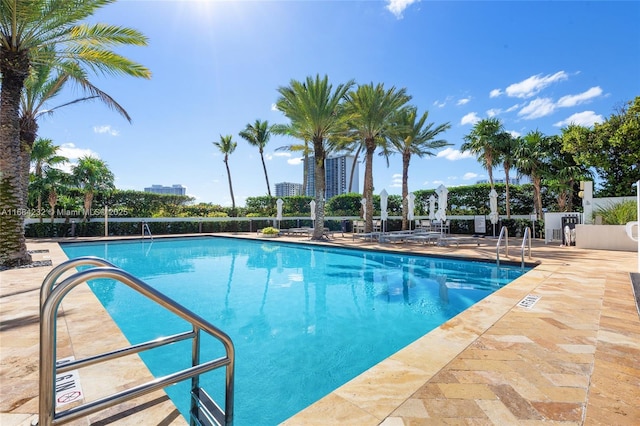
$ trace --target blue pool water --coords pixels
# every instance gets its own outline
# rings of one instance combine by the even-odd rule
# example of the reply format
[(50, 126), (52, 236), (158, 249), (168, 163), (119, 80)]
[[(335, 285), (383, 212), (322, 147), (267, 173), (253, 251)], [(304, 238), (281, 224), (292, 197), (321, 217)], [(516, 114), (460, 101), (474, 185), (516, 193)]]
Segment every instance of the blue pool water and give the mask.
[[(203, 317), (230, 335), (236, 348), (235, 425), (274, 425), (289, 417), (526, 272), (519, 267), (439, 258), (265, 241), (214, 237), (65, 244), (63, 249), (69, 258), (92, 255), (107, 259)], [(121, 284), (108, 280), (96, 280), (89, 285), (132, 344), (143, 342), (156, 337), (188, 330), (186, 323)], [(189, 366), (191, 349), (189, 341), (143, 353), (142, 358), (156, 377)], [(223, 405), (224, 373), (223, 369), (205, 374), (200, 383)], [(166, 390), (185, 417), (189, 407), (189, 383), (181, 383)], [(209, 345), (201, 360), (208, 360), (223, 355), (221, 343), (205, 341)]]

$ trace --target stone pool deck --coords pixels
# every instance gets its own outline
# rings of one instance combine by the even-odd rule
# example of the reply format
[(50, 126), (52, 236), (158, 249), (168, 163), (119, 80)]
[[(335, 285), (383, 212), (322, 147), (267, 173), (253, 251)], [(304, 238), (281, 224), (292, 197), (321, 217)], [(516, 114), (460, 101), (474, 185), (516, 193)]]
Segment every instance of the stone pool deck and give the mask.
[[(636, 425), (640, 423), (640, 322), (629, 275), (638, 269), (637, 253), (575, 249), (534, 241), (532, 261), (540, 266), (357, 377), (288, 420), (285, 425), (437, 425), (441, 424), (508, 425), (561, 424), (566, 425)], [(0, 271), (0, 425), (29, 425), (37, 418), (38, 398), (39, 287), (50, 266)], [(58, 323), (58, 358), (73, 356), (79, 358), (128, 345), (125, 339), (86, 285), (80, 285), (63, 301)], [(170, 425), (187, 424), (162, 391), (74, 422), (78, 425)], [(151, 378), (137, 356), (127, 357), (109, 369), (90, 367), (80, 370), (81, 385), (87, 401)], [(441, 247), (417, 244), (388, 244), (352, 239), (351, 234), (338, 235), (325, 244), (459, 257), (495, 260), (496, 248), (491, 243)], [(30, 240), (28, 246), (36, 260), (51, 260), (54, 267), (67, 259), (55, 240)], [(518, 303), (529, 295), (540, 297), (532, 307), (518, 307)], [(509, 260), (520, 261), (520, 249), (512, 244)], [(310, 243), (306, 237), (281, 237), (275, 240)], [(257, 238), (256, 234), (238, 234), (233, 237)]]

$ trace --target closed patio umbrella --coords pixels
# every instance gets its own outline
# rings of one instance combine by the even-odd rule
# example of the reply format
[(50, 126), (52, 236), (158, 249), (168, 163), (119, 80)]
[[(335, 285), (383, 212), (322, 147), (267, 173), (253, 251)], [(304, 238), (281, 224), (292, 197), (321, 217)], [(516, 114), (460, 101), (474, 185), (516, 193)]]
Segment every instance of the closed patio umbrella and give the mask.
[(429, 220), (433, 221), (435, 218), (435, 208), (436, 198), (433, 194), (429, 197), (428, 202), (429, 200)]
[(411, 223), (414, 219), (415, 215), (414, 213), (415, 207), (415, 196), (412, 192), (407, 195), (407, 219), (409, 223), (409, 229), (411, 229)]
[(382, 232), (384, 232), (387, 219), (388, 219), (388, 194), (385, 189), (383, 189), (380, 194), (380, 202), (381, 218), (382, 224), (381, 228)]
[(444, 229), (444, 227), (446, 220), (446, 213), (447, 203), (448, 189), (444, 185), (440, 185), (435, 192), (438, 194), (438, 208), (435, 215), (436, 219), (440, 221), (441, 225), (441, 233)]
[(316, 204), (315, 200), (312, 200), (310, 203), (310, 215), (312, 222), (312, 223), (315, 228), (316, 212)]
[(278, 228), (280, 228), (280, 223), (282, 219), (283, 201), (282, 199), (277, 199), (276, 203), (277, 207), (277, 215), (276, 219), (278, 222)]
[(489, 217), (490, 221), (493, 225), (493, 233), (495, 238), (496, 231), (495, 226), (498, 223), (499, 217), (497, 199), (498, 195), (494, 188), (489, 192), (490, 204), (490, 212)]

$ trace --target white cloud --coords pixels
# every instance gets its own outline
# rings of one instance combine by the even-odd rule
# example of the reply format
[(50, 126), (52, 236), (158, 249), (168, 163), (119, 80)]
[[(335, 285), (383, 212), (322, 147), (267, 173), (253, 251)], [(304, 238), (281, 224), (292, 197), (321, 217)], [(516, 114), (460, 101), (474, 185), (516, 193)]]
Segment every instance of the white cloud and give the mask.
[(596, 123), (603, 122), (604, 120), (602, 115), (595, 114), (595, 111), (583, 111), (585, 112), (576, 113), (572, 115), (566, 119), (561, 121), (554, 124), (554, 126), (559, 127), (569, 126), (567, 125), (573, 124), (590, 127)]
[(540, 74), (532, 76), (520, 82), (512, 84), (505, 89), (505, 93), (510, 97), (525, 98), (532, 97), (548, 86), (559, 81), (565, 80), (569, 77), (563, 70), (552, 75), (541, 76)]
[(549, 98), (537, 98), (532, 101), (521, 109), (518, 113), (519, 116), (523, 116), (523, 118), (528, 120), (543, 117), (552, 114), (556, 108), (556, 104)]
[(493, 89), (493, 91), (492, 89), (489, 95), (491, 99), (492, 98), (499, 97), (503, 92), (499, 89)]
[(271, 154), (274, 157), (291, 157), (292, 154), (289, 152), (276, 151)]
[(90, 156), (95, 158), (99, 158), (99, 155), (93, 151), (89, 149), (85, 149), (76, 147), (74, 143), (66, 143), (61, 145), (58, 151), (58, 154), (67, 158), (71, 161), (76, 160), (82, 157), (86, 156)]
[(402, 19), (404, 10), (409, 6), (419, 0), (387, 0), (387, 4), (386, 8), (398, 19)]
[(67, 173), (71, 173), (72, 167), (76, 164), (78, 159), (82, 157), (88, 156), (96, 158), (99, 158), (99, 155), (93, 151), (89, 149), (84, 149), (76, 147), (73, 143), (65, 143), (60, 146), (57, 153), (61, 156), (65, 157), (69, 160), (58, 167), (57, 168)]
[(521, 133), (517, 131), (513, 130), (507, 130), (507, 134), (508, 132), (511, 136), (516, 137), (516, 138), (521, 136)]
[(478, 178), (480, 176), (476, 173), (470, 172), (468, 172), (464, 174), (462, 178), (464, 180), (470, 180)]
[(301, 165), (304, 163), (304, 158), (302, 157), (299, 157), (295, 158), (291, 158), (287, 160), (287, 162), (288, 164), (296, 166)]
[(591, 88), (584, 92), (576, 95), (570, 95), (564, 96), (559, 99), (557, 103), (558, 107), (571, 107), (588, 101), (593, 98), (597, 97), (601, 95), (603, 91), (600, 87), (596, 86)]
[(436, 154), (436, 158), (444, 158), (448, 160), (454, 161), (467, 158), (474, 158), (473, 154), (467, 151), (463, 152), (459, 150), (451, 148), (446, 148)]
[(469, 103), (471, 99), (470, 97), (466, 98), (465, 98), (458, 100), (456, 105), (460, 106)]
[(504, 111), (506, 112), (510, 112), (514, 111), (520, 107), (520, 104), (516, 104), (506, 110)]
[(108, 134), (112, 136), (117, 136), (119, 135), (119, 131), (114, 129), (112, 129), (110, 125), (103, 125), (99, 126), (94, 126), (93, 130), (94, 130), (95, 133), (104, 134)]
[(278, 111), (277, 107), (275, 103), (272, 103), (271, 106), (271, 111)]
[(502, 111), (501, 109), (493, 108), (495, 109), (490, 109), (486, 112), (488, 117), (490, 118), (500, 114)]
[(443, 102), (438, 101), (434, 101), (433, 105), (436, 107), (441, 108), (442, 108), (446, 105), (446, 101), (441, 101)]
[(472, 125), (480, 121), (480, 119), (476, 112), (471, 112), (462, 117), (460, 124), (463, 125), (471, 124)]

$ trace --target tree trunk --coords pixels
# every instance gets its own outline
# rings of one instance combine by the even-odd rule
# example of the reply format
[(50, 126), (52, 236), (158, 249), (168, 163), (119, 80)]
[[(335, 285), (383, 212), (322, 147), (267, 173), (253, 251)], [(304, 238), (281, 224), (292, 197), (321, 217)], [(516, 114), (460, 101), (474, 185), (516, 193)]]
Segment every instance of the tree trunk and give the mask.
[(411, 156), (411, 154), (405, 151), (402, 155), (403, 164), (402, 169), (402, 204), (403, 208), (402, 219), (402, 230), (407, 230), (409, 222), (408, 221), (408, 172)]
[(228, 163), (228, 159), (226, 155), (224, 161), (226, 168), (227, 173), (230, 193), (232, 204), (232, 209), (234, 213), (232, 214), (235, 214), (235, 200), (233, 191), (232, 184), (230, 169)]
[(373, 156), (375, 149), (375, 142), (374, 138), (367, 138), (365, 141), (365, 145), (366, 149), (364, 182), (363, 195), (366, 200), (365, 229), (366, 233), (373, 232), (373, 215), (374, 211), (373, 196), (373, 179), (372, 172)]
[(261, 159), (265, 176), (267, 187), (268, 192), (267, 192), (269, 197), (271, 198), (270, 186), (268, 177), (267, 170), (264, 158), (262, 148), (260, 151)]
[(54, 186), (53, 188), (53, 185), (50, 191), (48, 199), (50, 207), (50, 217), (52, 225), (54, 223), (55, 211), (55, 207), (57, 203), (57, 193)]
[[(357, 165), (358, 158), (362, 148), (362, 145), (360, 145), (357, 150), (353, 160), (348, 189), (348, 192), (353, 192), (353, 181), (355, 169), (356, 163)], [(357, 191), (359, 189), (356, 189), (356, 193)]]
[(0, 71), (2, 78), (0, 101), (0, 211), (3, 215), (0, 225), (0, 266), (12, 267), (30, 263), (32, 259), (26, 248), (26, 242), (24, 234), (24, 223), (26, 207), (26, 196), (24, 192), (26, 185), (23, 181), (23, 162), (20, 144), (20, 134), (19, 113), (20, 97), (29, 68), (29, 60), (26, 52), (12, 52), (2, 49), (0, 56)]
[(315, 211), (315, 220), (312, 238), (312, 240), (320, 240), (324, 239), (324, 208), (325, 188), (326, 184), (325, 179), (325, 158), (326, 154), (324, 149), (323, 138), (314, 139), (314, 149), (315, 163), (314, 167), (315, 179), (315, 200), (316, 204)]
[(93, 195), (93, 190), (88, 190), (85, 195), (84, 204), (84, 221), (90, 221), (90, 216), (92, 203), (94, 194)]
[(538, 219), (542, 220), (543, 218), (542, 206), (541, 189), (541, 177), (533, 175), (532, 179), (534, 190), (535, 203)]
[(302, 194), (300, 195), (306, 196), (307, 194), (307, 188), (308, 168), (308, 154), (305, 149), (304, 157), (303, 172)]
[(510, 219), (510, 205), (509, 184), (509, 167), (505, 167), (505, 187), (506, 207), (506, 211), (507, 219)]

